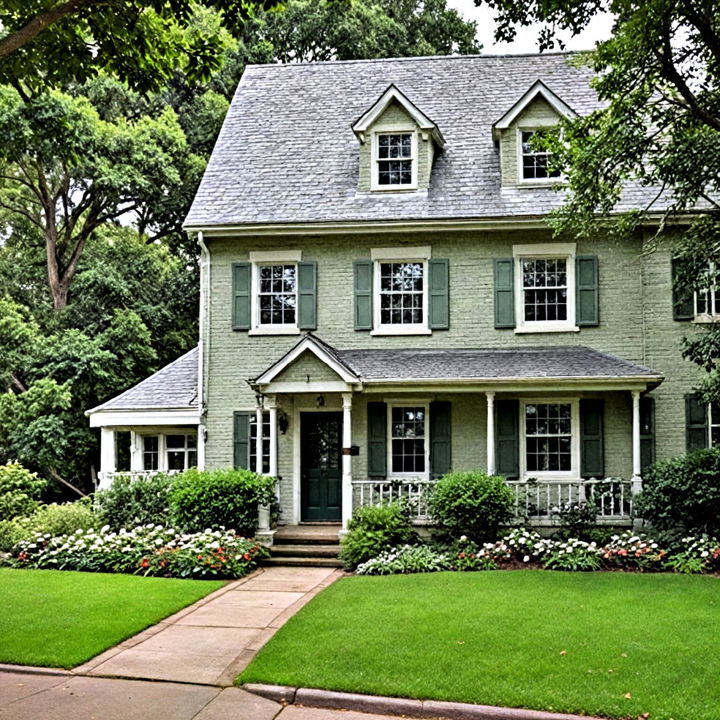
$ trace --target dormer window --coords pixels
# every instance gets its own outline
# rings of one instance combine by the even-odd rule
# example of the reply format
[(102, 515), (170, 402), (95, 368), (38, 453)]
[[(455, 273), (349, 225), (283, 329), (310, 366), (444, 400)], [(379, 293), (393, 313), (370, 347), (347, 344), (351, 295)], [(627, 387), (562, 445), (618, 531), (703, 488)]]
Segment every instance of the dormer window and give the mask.
[(549, 161), (551, 156), (549, 152), (545, 150), (535, 149), (533, 139), (536, 135), (540, 138), (543, 133), (543, 130), (519, 130), (520, 168), (520, 176), (523, 181), (534, 181), (536, 180), (545, 181), (552, 178), (556, 178), (560, 177), (560, 171), (549, 169)]
[(414, 183), (414, 165), (415, 161), (414, 142), (414, 133), (410, 132), (402, 133), (379, 133), (376, 137), (376, 161), (377, 185), (384, 188), (389, 187), (412, 187)]

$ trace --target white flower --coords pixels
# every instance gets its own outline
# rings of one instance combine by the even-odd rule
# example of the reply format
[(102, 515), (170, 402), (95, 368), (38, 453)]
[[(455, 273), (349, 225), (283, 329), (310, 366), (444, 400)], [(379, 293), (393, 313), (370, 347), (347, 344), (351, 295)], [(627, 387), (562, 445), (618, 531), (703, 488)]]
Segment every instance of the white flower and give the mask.
[(528, 555), (525, 555), (522, 561), (526, 563), (529, 562), (530, 558)]

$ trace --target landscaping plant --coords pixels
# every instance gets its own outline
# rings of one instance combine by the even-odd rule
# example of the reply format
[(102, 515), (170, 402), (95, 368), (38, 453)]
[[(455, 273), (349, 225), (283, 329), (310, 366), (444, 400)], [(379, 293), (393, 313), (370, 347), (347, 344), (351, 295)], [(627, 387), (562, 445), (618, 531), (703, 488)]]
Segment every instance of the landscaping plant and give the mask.
[(477, 542), (482, 542), (495, 540), (500, 525), (510, 521), (513, 516), (513, 493), (502, 477), (488, 475), (479, 471), (449, 473), (441, 478), (434, 487), (429, 502), (429, 507), (432, 518), (446, 535), (453, 539), (457, 539), (464, 535)]
[(28, 515), (35, 511), (39, 505), (39, 498), (46, 485), (46, 481), (26, 469), (20, 463), (14, 462), (4, 465), (0, 465), (0, 520), (11, 520), (16, 517)]
[(360, 575), (383, 575), (431, 572), (453, 569), (453, 565), (449, 553), (436, 550), (428, 545), (406, 545), (393, 548), (366, 562), (359, 565), (355, 572)]
[(391, 548), (400, 545), (412, 543), (416, 536), (411, 524), (410, 514), (407, 505), (398, 501), (393, 501), (374, 506), (363, 506), (356, 508), (348, 524), (348, 533), (342, 540), (340, 558), (346, 569), (352, 569)]
[(170, 509), (168, 496), (174, 478), (163, 473), (158, 473), (147, 477), (133, 477), (129, 475), (116, 475), (110, 487), (96, 492), (94, 497), (96, 509), (100, 523), (109, 525), (111, 529), (116, 530), (154, 523), (163, 523), (167, 521)]
[(248, 470), (225, 470), (203, 471), (191, 469), (175, 477), (169, 492), (170, 516), (173, 524), (185, 532), (200, 532), (205, 529), (221, 527), (230, 528), (245, 536), (252, 537), (257, 529), (258, 505), (271, 505), (274, 499), (275, 478), (256, 474)]

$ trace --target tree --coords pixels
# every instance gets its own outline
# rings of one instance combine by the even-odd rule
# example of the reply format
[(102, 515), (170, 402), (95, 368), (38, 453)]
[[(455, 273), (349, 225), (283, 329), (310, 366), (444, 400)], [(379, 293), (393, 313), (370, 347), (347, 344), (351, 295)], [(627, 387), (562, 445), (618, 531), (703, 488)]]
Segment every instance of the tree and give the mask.
[[(596, 73), (593, 85), (604, 107), (589, 115), (560, 123), (559, 131), (548, 136), (547, 147), (552, 151), (555, 166), (567, 176), (565, 204), (554, 217), (555, 232), (587, 238), (610, 215), (616, 216), (611, 228), (618, 236), (632, 231), (651, 213), (659, 213), (658, 232), (666, 230), (666, 221), (677, 215), (693, 222), (675, 246), (675, 256), (683, 261), (675, 283), (678, 297), (719, 284), (714, 268), (720, 268), (720, 28), (720, 5), (710, 0), (549, 0), (486, 0), (497, 11), (499, 39), (512, 40), (518, 25), (542, 23), (538, 41), (542, 50), (555, 46), (554, 32), (558, 27), (578, 34), (598, 11), (609, 12), (615, 16), (612, 38), (598, 44), (594, 52), (576, 57), (575, 61), (588, 64)], [(707, 400), (720, 400), (720, 328), (710, 324), (703, 333), (684, 340), (683, 354), (710, 372), (701, 388)], [(638, 183), (651, 191), (651, 200), (637, 211), (617, 214), (618, 206), (627, 183)]]
[(0, 81), (30, 94), (48, 87), (65, 87), (70, 83), (83, 83), (103, 71), (117, 77), (140, 91), (157, 91), (179, 66), (195, 79), (206, 81), (211, 72), (218, 69), (225, 48), (219, 32), (195, 20), (210, 8), (228, 31), (238, 32), (246, 21), (258, 11), (269, 10), (279, 4), (279, 0), (3, 0), (0, 4), (0, 28), (4, 31), (0, 41)]

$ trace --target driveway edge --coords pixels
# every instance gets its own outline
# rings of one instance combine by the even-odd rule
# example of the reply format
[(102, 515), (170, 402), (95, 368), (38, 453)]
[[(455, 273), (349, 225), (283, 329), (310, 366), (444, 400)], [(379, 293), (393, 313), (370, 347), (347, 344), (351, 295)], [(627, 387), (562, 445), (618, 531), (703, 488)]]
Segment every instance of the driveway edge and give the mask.
[(249, 683), (241, 686), (246, 691), (283, 704), (295, 704), (301, 706), (420, 718), (436, 718), (446, 720), (603, 720), (595, 717), (524, 709), (428, 700), (420, 700), (339, 692), (307, 688)]

